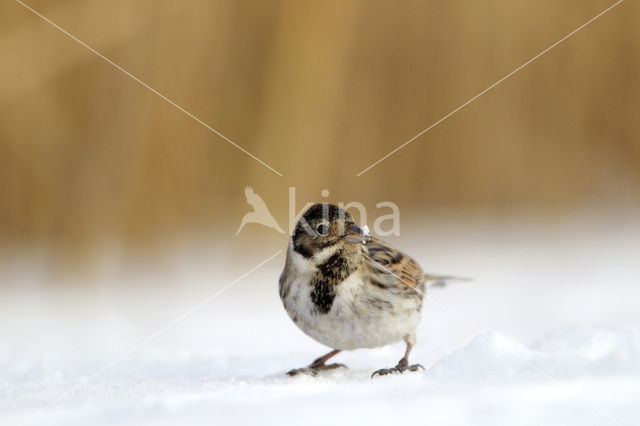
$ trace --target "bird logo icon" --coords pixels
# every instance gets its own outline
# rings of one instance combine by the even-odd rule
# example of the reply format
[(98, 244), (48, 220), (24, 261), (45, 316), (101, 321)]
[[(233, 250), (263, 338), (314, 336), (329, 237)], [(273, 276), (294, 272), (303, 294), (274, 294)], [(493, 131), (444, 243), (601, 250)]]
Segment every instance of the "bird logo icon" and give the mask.
[(262, 198), (254, 191), (252, 187), (249, 186), (245, 188), (245, 196), (248, 204), (252, 206), (254, 210), (244, 215), (241, 221), (241, 223), (235, 235), (238, 235), (242, 228), (249, 223), (257, 223), (274, 229), (283, 234), (285, 233), (280, 227), (273, 216), (270, 212)]

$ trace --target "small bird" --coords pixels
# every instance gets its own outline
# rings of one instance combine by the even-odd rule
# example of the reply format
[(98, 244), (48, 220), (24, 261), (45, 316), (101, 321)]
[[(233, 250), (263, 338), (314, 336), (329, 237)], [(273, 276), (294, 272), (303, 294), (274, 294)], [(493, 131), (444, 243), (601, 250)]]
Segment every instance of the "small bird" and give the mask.
[(365, 235), (348, 212), (330, 203), (317, 203), (306, 210), (299, 220), (290, 239), (284, 269), (279, 280), (279, 294), (285, 309), (292, 320), (304, 333), (333, 350), (317, 359), (306, 367), (291, 370), (286, 374), (293, 376), (302, 372), (314, 376), (320, 371), (347, 366), (325, 363), (341, 351), (378, 347), (404, 340), (407, 350), (395, 367), (376, 370), (371, 376), (424, 369), (420, 364), (409, 364), (409, 355), (416, 341), (416, 329), (420, 320), (423, 297), (428, 282), (442, 283), (455, 277), (424, 274), (417, 262), (407, 255), (378, 239)]
[(248, 213), (242, 218), (241, 223), (235, 235), (238, 235), (242, 228), (248, 223), (257, 223), (274, 229), (281, 233), (285, 233), (278, 224), (274, 217), (270, 212), (262, 198), (249, 186), (245, 188), (245, 196), (248, 203), (253, 207), (254, 211)]

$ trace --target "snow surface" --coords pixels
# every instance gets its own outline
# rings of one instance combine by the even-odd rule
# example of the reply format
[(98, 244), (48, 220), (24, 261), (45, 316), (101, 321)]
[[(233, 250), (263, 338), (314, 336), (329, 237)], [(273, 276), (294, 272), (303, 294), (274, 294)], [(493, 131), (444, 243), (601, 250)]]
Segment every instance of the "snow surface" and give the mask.
[[(373, 370), (394, 365), (402, 355), (403, 344), (339, 354), (335, 359), (351, 367), (311, 376), (286, 377), (285, 370), (305, 365), (328, 349), (302, 334), (288, 318), (277, 297), (277, 278), (285, 257), (281, 255), (159, 334), (155, 333), (281, 248), (265, 247), (239, 260), (217, 252), (194, 251), (170, 256), (170, 260), (152, 267), (126, 268), (91, 280), (91, 285), (44, 286), (48, 278), (30, 262), (3, 267), (2, 281), (9, 284), (0, 292), (0, 425), (62, 425), (285, 424), (325, 425), (334, 424), (539, 425), (578, 425), (637, 424), (640, 417), (639, 227), (610, 228), (541, 228), (501, 226), (501, 234), (490, 228), (449, 229), (441, 227), (389, 241), (415, 256), (429, 272), (474, 276), (475, 281), (430, 291), (411, 361), (424, 364), (426, 372), (370, 378)], [(132, 348), (131, 353), (109, 366)]]

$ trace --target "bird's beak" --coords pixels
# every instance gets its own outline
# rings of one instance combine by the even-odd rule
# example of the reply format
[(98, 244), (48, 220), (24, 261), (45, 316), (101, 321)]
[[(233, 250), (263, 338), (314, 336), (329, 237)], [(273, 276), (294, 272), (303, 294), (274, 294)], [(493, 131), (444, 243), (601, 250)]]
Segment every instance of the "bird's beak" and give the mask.
[(349, 225), (346, 229), (343, 237), (347, 242), (352, 243), (363, 243), (363, 244), (368, 242), (370, 238), (364, 234), (362, 230), (358, 226), (354, 225)]

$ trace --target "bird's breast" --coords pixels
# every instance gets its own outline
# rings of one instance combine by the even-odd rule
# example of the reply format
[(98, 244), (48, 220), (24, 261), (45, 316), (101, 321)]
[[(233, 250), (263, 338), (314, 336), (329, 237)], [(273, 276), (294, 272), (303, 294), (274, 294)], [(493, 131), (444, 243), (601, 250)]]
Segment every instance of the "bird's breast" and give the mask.
[(289, 316), (302, 331), (319, 342), (336, 349), (350, 350), (350, 349), (378, 347), (401, 340), (405, 336), (414, 332), (420, 317), (419, 311), (414, 308), (397, 310), (397, 300), (391, 300), (383, 294), (362, 280), (362, 274), (354, 273), (332, 288), (331, 303), (326, 311), (318, 307), (318, 288), (313, 284), (312, 275), (308, 274), (289, 275), (283, 283), (287, 290), (282, 299), (285, 308)]

